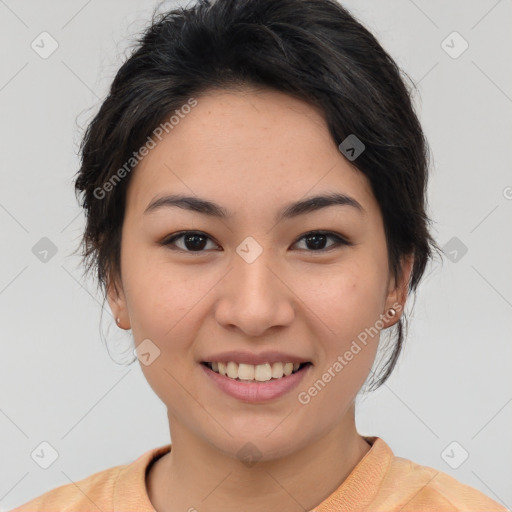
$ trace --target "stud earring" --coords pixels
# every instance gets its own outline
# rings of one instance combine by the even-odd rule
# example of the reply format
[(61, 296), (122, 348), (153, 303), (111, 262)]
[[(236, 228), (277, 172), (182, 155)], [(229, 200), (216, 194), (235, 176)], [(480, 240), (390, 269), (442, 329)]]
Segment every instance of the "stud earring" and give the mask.
[(392, 317), (394, 317), (396, 314), (396, 310), (394, 308), (390, 308), (388, 311), (388, 314)]
[(120, 318), (118, 317), (116, 320), (118, 325), (120, 322)]

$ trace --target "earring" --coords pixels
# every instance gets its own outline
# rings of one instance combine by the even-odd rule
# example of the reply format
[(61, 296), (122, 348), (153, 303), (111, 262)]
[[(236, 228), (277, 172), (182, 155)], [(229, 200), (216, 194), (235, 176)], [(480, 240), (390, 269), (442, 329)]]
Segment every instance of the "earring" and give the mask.
[(394, 308), (390, 308), (388, 311), (389, 315), (392, 317), (394, 317), (396, 314), (396, 310)]
[(120, 322), (120, 318), (118, 317), (116, 320), (118, 325)]

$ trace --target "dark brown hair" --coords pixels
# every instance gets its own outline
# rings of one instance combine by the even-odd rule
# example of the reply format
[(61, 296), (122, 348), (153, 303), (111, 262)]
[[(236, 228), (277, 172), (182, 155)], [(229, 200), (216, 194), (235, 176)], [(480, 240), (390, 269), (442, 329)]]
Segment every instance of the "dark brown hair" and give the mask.
[[(426, 200), (429, 159), (428, 146), (416, 114), (400, 69), (371, 33), (335, 0), (201, 0), (192, 6), (159, 13), (155, 10), (151, 24), (137, 40), (131, 55), (120, 68), (100, 109), (87, 128), (80, 147), (81, 164), (75, 184), (76, 193), (82, 194), (81, 204), (85, 211), (87, 221), (81, 244), (86, 273), (94, 268), (105, 298), (108, 284), (120, 279), (121, 233), (125, 208), (126, 189), (136, 163), (132, 155), (147, 141), (155, 128), (194, 97), (213, 89), (229, 89), (246, 86), (273, 89), (296, 97), (319, 109), (323, 114), (336, 146), (354, 133), (366, 148), (352, 163), (368, 179), (382, 213), (388, 249), (390, 272), (398, 279), (402, 256), (414, 253), (414, 263), (409, 285), (409, 292), (415, 291), (434, 250), (441, 252), (429, 233)], [(397, 337), (379, 378), (373, 379), (373, 390), (384, 384), (394, 368), (403, 345), (405, 315), (396, 323)], [(110, 187), (104, 187), (123, 168), (127, 172)]]

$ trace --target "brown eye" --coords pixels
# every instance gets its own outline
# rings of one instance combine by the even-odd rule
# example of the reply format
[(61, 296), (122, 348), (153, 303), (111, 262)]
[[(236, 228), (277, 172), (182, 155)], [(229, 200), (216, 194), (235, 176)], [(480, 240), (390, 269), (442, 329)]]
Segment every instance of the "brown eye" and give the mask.
[[(306, 248), (315, 252), (320, 252), (327, 251), (333, 249), (342, 245), (353, 245), (345, 239), (338, 235), (334, 233), (325, 231), (312, 231), (302, 236), (296, 243), (302, 240), (305, 240)], [(327, 248), (325, 248), (326, 242), (329, 238), (334, 240), (333, 244)]]
[(207, 235), (201, 232), (185, 231), (174, 235), (167, 239), (162, 242), (162, 245), (169, 246), (175, 245), (175, 242), (178, 240), (183, 239), (183, 247), (178, 247), (177, 251), (178, 250), (185, 252), (204, 252), (203, 250), (207, 244), (207, 240), (212, 240)]
[[(162, 241), (160, 245), (168, 246), (171, 250), (175, 250), (188, 253), (200, 253), (205, 252), (208, 240), (213, 242), (211, 237), (202, 232), (190, 231), (184, 231), (176, 233)], [(327, 231), (311, 231), (300, 237), (294, 244), (295, 245), (304, 239), (306, 246), (305, 250), (309, 252), (325, 252), (343, 245), (354, 245), (352, 243), (335, 233)], [(329, 239), (335, 242), (326, 248), (326, 244)], [(176, 242), (182, 239), (181, 246), (178, 246)]]

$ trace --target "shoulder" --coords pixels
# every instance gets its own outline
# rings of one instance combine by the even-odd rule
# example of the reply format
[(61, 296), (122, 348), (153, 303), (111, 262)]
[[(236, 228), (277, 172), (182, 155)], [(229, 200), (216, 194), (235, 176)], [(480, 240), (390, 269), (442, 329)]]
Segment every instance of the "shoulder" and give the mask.
[(75, 512), (83, 510), (93, 510), (112, 509), (112, 502), (115, 483), (121, 471), (126, 466), (120, 465), (93, 474), (81, 480), (60, 486), (51, 490), (12, 510), (11, 512), (43, 512), (50, 511)]
[(159, 457), (170, 451), (171, 445), (167, 444), (146, 451), (135, 460), (128, 464), (124, 464), (99, 471), (81, 480), (60, 486), (12, 510), (11, 512), (88, 512), (99, 509), (103, 512), (109, 512), (123, 510), (136, 510), (140, 512), (155, 512), (146, 492), (145, 476), (148, 468)]
[(79, 481), (60, 486), (12, 510), (11, 512), (83, 512), (96, 511), (109, 512), (121, 510), (136, 510), (140, 512), (155, 512), (146, 493), (145, 477), (148, 468), (159, 457), (170, 451), (172, 445), (169, 444), (150, 449), (128, 464), (118, 465), (95, 473)]
[(381, 488), (382, 496), (393, 496), (399, 498), (402, 512), (410, 512), (429, 511), (433, 510), (447, 512), (509, 512), (506, 508), (478, 490), (463, 483), (448, 474), (430, 467), (421, 465), (402, 457), (392, 456)]

